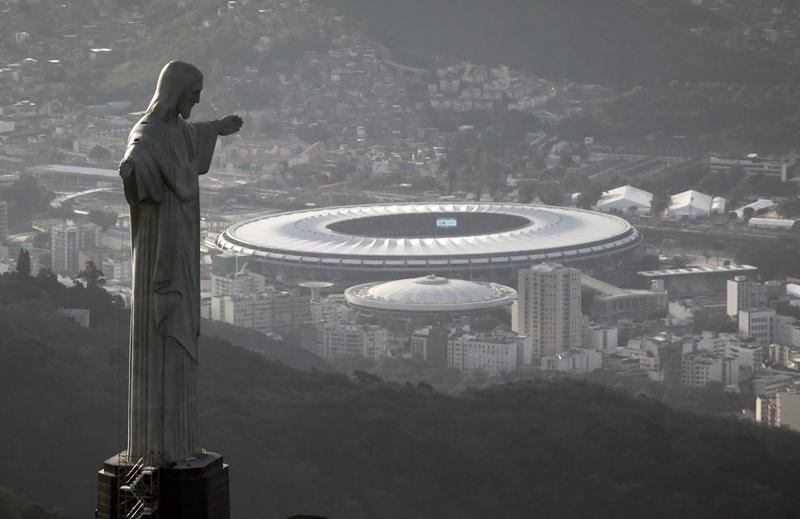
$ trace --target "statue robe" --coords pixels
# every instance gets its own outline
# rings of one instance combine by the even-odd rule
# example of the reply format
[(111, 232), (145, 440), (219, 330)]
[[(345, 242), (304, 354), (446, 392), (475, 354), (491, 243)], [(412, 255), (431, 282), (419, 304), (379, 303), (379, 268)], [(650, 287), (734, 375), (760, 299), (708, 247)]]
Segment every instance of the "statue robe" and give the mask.
[(125, 158), (133, 160), (134, 170), (123, 178), (125, 194), (131, 210), (133, 286), (129, 355), (128, 454), (132, 459), (145, 458), (152, 465), (168, 464), (196, 454), (196, 381), (200, 324), (200, 228), (198, 176), (209, 170), (217, 136), (216, 123), (189, 123), (178, 117), (176, 123), (168, 123), (148, 114), (135, 125), (129, 137)]

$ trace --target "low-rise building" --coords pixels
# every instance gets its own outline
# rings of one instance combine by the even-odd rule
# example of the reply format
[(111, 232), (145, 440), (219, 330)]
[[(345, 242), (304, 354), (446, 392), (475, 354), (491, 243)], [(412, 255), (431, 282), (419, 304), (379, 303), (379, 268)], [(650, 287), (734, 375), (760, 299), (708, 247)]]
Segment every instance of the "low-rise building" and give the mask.
[(586, 338), (584, 342), (584, 347), (591, 350), (613, 350), (619, 346), (619, 331), (617, 327), (597, 325), (590, 325), (587, 330)]
[(301, 326), (310, 324), (312, 320), (308, 295), (299, 295), (267, 285), (265, 277), (245, 270), (237, 273), (221, 275), (211, 274), (211, 285), (210, 313), (211, 319), (258, 330), (264, 333), (275, 333), (284, 334), (298, 331)]
[(793, 347), (800, 348), (800, 321), (792, 317), (786, 316), (778, 315), (775, 317), (774, 328), (773, 342), (788, 345)]
[(706, 194), (695, 190), (689, 190), (671, 196), (668, 209), (669, 216), (676, 219), (685, 218), (691, 219), (708, 217), (715, 212), (723, 212), (726, 204), (724, 199)]
[(426, 361), (436, 366), (444, 368), (448, 366), (447, 358), (449, 330), (440, 326), (430, 326), (416, 330), (410, 339), (410, 349), (413, 358)]
[(800, 378), (800, 374), (796, 376), (785, 373), (768, 372), (757, 373), (752, 382), (753, 395), (764, 397), (771, 396), (778, 392), (794, 386), (797, 379)]
[(738, 386), (739, 380), (739, 363), (738, 358), (705, 351), (696, 351), (684, 355), (681, 364), (681, 384), (698, 387), (706, 386), (709, 382), (718, 382), (726, 386)]
[(653, 197), (652, 193), (636, 188), (630, 185), (625, 185), (602, 193), (602, 194), (596, 205), (597, 209), (602, 212), (613, 212), (623, 214), (645, 215), (650, 213), (651, 205)]
[(354, 309), (347, 305), (346, 297), (342, 294), (331, 294), (317, 302), (310, 302), (311, 319), (314, 324), (319, 324), (325, 322), (351, 322), (355, 317), (356, 313)]
[(731, 157), (713, 153), (709, 155), (709, 168), (712, 173), (727, 173), (734, 169), (740, 169), (744, 171), (746, 175), (751, 176), (763, 174), (769, 177), (779, 178), (781, 181), (785, 182), (793, 178), (797, 163), (797, 155), (793, 154), (781, 157), (774, 157), (764, 156), (754, 153), (749, 154), (744, 157)]
[(590, 311), (591, 318), (597, 320), (614, 320), (622, 318), (643, 319), (666, 315), (668, 311), (669, 300), (668, 293), (657, 284), (650, 290), (620, 288), (582, 273), (581, 278), (581, 288), (591, 300)]
[(480, 369), (494, 375), (513, 371), (524, 365), (530, 364), (533, 350), (532, 342), (530, 338), (512, 333), (494, 333), (484, 334), (462, 333), (449, 336), (447, 343), (447, 366), (466, 372)]
[(318, 335), (317, 346), (318, 352), (322, 357), (329, 358), (341, 355), (354, 355), (374, 359), (380, 358), (388, 354), (388, 330), (379, 326), (350, 323), (331, 323), (324, 323), (318, 327)]
[(540, 360), (540, 369), (557, 371), (583, 373), (589, 373), (603, 368), (603, 352), (598, 350), (576, 349), (564, 350), (555, 355), (542, 357)]
[(732, 317), (737, 317), (740, 310), (749, 310), (755, 308), (762, 308), (766, 306), (768, 301), (767, 286), (763, 283), (749, 280), (746, 276), (736, 276), (731, 280), (727, 280), (726, 302), (727, 314)]
[(777, 313), (774, 309), (759, 308), (759, 309), (743, 310), (739, 312), (739, 333), (749, 337), (755, 338), (761, 346), (766, 346), (773, 342), (774, 333)]
[(774, 367), (779, 366), (783, 366), (788, 369), (797, 370), (800, 365), (800, 351), (799, 347), (782, 344), (774, 344), (769, 345), (767, 349), (767, 358), (770, 365)]

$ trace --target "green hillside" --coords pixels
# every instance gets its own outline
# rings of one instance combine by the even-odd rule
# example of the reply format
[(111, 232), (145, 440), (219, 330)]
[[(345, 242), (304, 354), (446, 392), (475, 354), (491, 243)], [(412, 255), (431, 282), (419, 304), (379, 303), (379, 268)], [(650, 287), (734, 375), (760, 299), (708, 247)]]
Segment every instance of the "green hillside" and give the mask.
[(5, 519), (71, 519), (71, 516), (60, 510), (53, 510), (36, 503), (32, 503), (27, 498), (18, 495), (8, 488), (0, 485), (0, 518)]
[(408, 0), (401, 2), (386, 0), (335, 0), (332, 2), (363, 26), (364, 31), (405, 57), (423, 64), (438, 56), (491, 64), (503, 63), (546, 77), (615, 84), (642, 84), (659, 78), (689, 81), (707, 81), (767, 83), (786, 79), (788, 70), (771, 59), (721, 47), (695, 35), (690, 29), (704, 24), (709, 27), (724, 28), (727, 22), (710, 12), (677, 0), (485, 0)]
[[(318, 371), (300, 372), (215, 339), (202, 338), (201, 347), (201, 435), (203, 447), (221, 451), (231, 465), (233, 518), (278, 518), (300, 513), (322, 514), (332, 518), (417, 518), (560, 517), (790, 517), (796, 507), (796, 467), (800, 465), (800, 434), (676, 411), (648, 399), (634, 398), (591, 384), (565, 381), (509, 384), (453, 396), (436, 393), (426, 385), (387, 384), (363, 372), (350, 378)], [(92, 328), (82, 329), (52, 312), (64, 303), (95, 308), (107, 297), (98, 291), (58, 288), (53, 280), (0, 276), (0, 467), (0, 483), (38, 500), (63, 507), (76, 517), (89, 517), (94, 498), (95, 473), (103, 459), (123, 449), (125, 425), (125, 316), (107, 300)]]

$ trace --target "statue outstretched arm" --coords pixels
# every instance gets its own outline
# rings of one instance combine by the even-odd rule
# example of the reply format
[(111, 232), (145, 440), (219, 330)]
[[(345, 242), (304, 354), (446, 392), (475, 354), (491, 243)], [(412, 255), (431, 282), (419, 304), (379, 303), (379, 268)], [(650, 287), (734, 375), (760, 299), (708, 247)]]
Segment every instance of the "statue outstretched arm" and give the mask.
[(217, 131), (218, 135), (223, 136), (230, 135), (239, 131), (243, 125), (243, 121), (241, 117), (237, 115), (229, 115), (218, 121), (217, 122), (218, 126)]
[(191, 140), (196, 156), (197, 173), (201, 175), (209, 172), (217, 138), (220, 136), (230, 135), (239, 131), (243, 123), (241, 117), (234, 115), (229, 115), (220, 120), (196, 123), (188, 123), (191, 130)]

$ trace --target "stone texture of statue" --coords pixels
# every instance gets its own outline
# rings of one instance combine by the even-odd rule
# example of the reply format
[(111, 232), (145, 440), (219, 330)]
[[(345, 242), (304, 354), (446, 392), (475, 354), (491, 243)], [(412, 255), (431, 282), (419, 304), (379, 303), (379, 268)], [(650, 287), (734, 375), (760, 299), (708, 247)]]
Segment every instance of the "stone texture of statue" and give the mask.
[(196, 398), (198, 355), (198, 340), (200, 329), (200, 224), (198, 175), (208, 172), (218, 136), (234, 134), (242, 127), (242, 119), (234, 115), (215, 121), (196, 123), (188, 122), (193, 106), (198, 103), (203, 85), (203, 75), (195, 66), (174, 60), (167, 64), (160, 73), (156, 91), (146, 112), (131, 131), (126, 152), (119, 168), (131, 213), (133, 284), (129, 362), (128, 432), (127, 454), (130, 459), (144, 458), (149, 465), (168, 466), (197, 453)]

